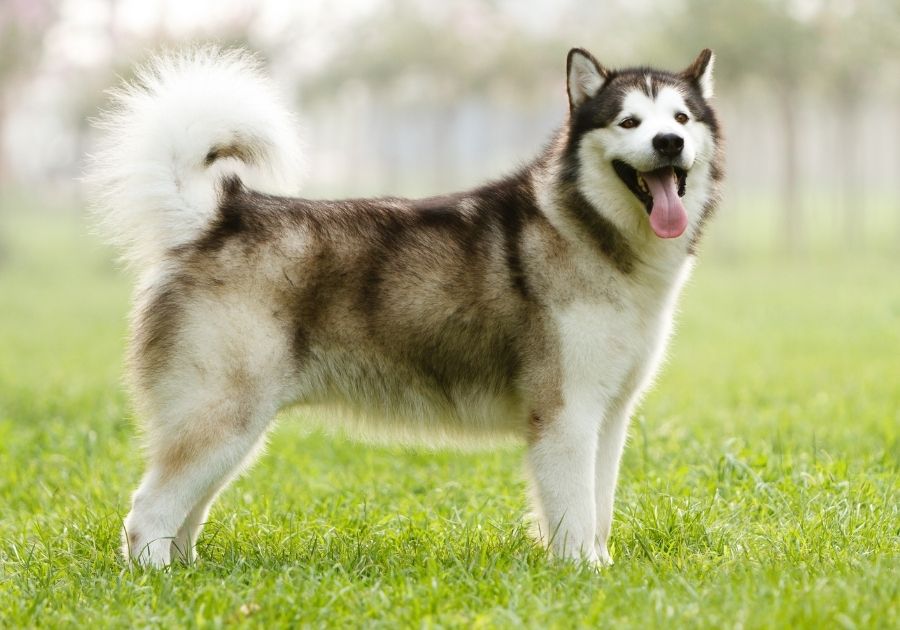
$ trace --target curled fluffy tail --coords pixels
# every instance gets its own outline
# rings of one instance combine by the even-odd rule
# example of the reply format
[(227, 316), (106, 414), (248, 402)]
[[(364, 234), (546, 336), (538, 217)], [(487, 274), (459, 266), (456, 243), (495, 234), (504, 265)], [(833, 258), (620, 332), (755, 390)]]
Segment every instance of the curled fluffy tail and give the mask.
[(247, 187), (273, 194), (295, 194), (300, 182), (301, 160), (296, 122), (269, 81), (261, 72), (258, 61), (245, 51), (204, 48), (156, 58), (137, 71), (135, 80), (112, 92), (112, 106), (96, 123), (102, 133), (99, 147), (90, 164), (86, 178), (99, 224), (106, 237), (121, 250), (126, 261), (144, 269), (163, 260), (167, 251), (197, 239), (217, 217), (221, 184), (227, 176), (238, 176)]

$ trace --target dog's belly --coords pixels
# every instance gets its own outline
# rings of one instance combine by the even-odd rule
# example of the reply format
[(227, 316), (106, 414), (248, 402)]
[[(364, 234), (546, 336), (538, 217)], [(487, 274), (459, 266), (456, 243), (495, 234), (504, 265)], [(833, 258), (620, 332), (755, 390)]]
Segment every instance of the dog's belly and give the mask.
[(322, 354), (313, 351), (299, 378), (299, 390), (294, 402), (310, 408), (311, 414), (323, 427), (348, 429), (351, 434), (371, 438), (399, 439), (428, 444), (458, 443), (490, 437), (499, 438), (519, 436), (525, 428), (527, 415), (522, 401), (513, 388), (482, 373), (482, 379), (477, 379), (484, 366), (473, 366), (468, 376), (442, 374), (426, 370), (420, 362), (399, 360), (379, 353), (362, 353), (332, 348)]

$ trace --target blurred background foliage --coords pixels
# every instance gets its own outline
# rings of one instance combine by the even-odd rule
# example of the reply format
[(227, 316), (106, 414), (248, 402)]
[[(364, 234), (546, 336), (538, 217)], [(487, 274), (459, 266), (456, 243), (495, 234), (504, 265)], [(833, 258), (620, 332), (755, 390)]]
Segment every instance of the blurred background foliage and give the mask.
[(687, 65), (703, 46), (716, 50), (717, 101), (728, 140), (728, 189), (709, 249), (736, 257), (749, 250), (801, 255), (824, 251), (875, 249), (900, 252), (900, 0), (621, 0), (612, 2), (476, 0), (437, 3), (424, 0), (354, 0), (340, 3), (221, 0), (4, 0), (0, 5), (0, 183), (6, 197), (52, 199), (70, 212), (84, 207), (76, 180), (92, 143), (88, 119), (104, 104), (103, 90), (129, 74), (132, 66), (160, 48), (212, 41), (257, 49), (302, 114), (309, 154), (308, 196), (425, 195), (468, 186), (501, 174), (534, 155), (565, 116), (564, 55), (574, 45), (588, 47), (607, 66), (650, 64), (676, 70)]

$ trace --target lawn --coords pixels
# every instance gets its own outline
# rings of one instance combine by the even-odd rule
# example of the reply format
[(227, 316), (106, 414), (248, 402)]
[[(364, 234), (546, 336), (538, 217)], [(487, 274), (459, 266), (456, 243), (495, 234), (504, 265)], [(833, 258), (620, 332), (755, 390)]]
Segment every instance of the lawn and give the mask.
[(611, 546), (616, 565), (600, 572), (554, 560), (532, 544), (521, 524), (526, 509), (520, 447), (485, 453), (433, 452), (362, 445), (309, 431), (299, 411), (282, 418), (261, 461), (222, 496), (200, 541), (201, 562), (160, 571), (125, 568), (117, 554), (122, 520), (142, 467), (121, 375), (128, 281), (70, 213), (0, 211), (0, 626), (189, 626), (224, 625), (558, 627), (898, 627), (900, 611), (900, 278), (900, 256), (888, 253), (787, 260), (749, 253), (704, 257), (682, 299), (681, 322), (664, 371), (633, 422), (621, 480)]

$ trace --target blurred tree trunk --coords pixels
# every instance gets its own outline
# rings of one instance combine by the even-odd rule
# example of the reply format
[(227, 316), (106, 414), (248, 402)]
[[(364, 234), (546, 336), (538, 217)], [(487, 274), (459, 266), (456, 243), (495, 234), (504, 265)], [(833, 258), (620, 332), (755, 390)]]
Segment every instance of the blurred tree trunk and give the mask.
[(837, 162), (840, 172), (841, 189), (840, 200), (843, 223), (843, 238), (845, 246), (852, 249), (859, 246), (865, 231), (865, 204), (861, 192), (866, 189), (860, 185), (861, 173), (858, 166), (859, 144), (860, 140), (858, 136), (859, 126), (857, 117), (859, 103), (856, 97), (859, 92), (858, 86), (850, 86), (838, 100), (838, 111), (839, 141)]
[(5, 99), (3, 95), (0, 95), (0, 186), (4, 185), (7, 179), (4, 144), (5, 139), (4, 128), (6, 117)]
[(795, 253), (801, 251), (803, 238), (803, 223), (802, 210), (799, 204), (799, 174), (796, 136), (797, 132), (796, 101), (796, 92), (791, 84), (782, 84), (779, 89), (779, 111), (781, 119), (783, 138), (783, 168), (781, 196), (785, 245), (788, 252)]

